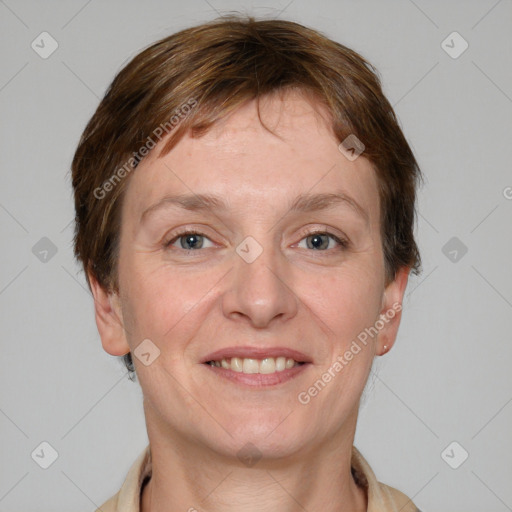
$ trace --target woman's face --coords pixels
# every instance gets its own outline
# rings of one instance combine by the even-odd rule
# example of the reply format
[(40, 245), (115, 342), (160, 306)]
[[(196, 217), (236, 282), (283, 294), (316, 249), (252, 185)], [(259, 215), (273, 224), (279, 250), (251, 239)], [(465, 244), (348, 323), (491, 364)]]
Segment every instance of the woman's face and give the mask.
[[(354, 431), (358, 405), (374, 356), (393, 344), (399, 322), (399, 312), (385, 322), (378, 335), (352, 349), (352, 357), (343, 357), (362, 333), (402, 300), (408, 272), (385, 288), (376, 173), (363, 155), (352, 161), (342, 153), (327, 124), (302, 96), (288, 94), (283, 101), (276, 97), (260, 101), (262, 121), (280, 137), (266, 131), (259, 121), (255, 101), (247, 104), (199, 138), (183, 138), (170, 153), (159, 159), (154, 150), (131, 175), (123, 205), (119, 260), (119, 296), (109, 297), (112, 310), (107, 320), (96, 317), (105, 350), (116, 356), (131, 350), (144, 396), (146, 420), (150, 433), (233, 457), (249, 442), (263, 455), (282, 456), (317, 449), (320, 444)], [(96, 288), (97, 307), (105, 302)], [(116, 328), (115, 316), (125, 328)], [(218, 361), (221, 367), (207, 364), (212, 360)]]

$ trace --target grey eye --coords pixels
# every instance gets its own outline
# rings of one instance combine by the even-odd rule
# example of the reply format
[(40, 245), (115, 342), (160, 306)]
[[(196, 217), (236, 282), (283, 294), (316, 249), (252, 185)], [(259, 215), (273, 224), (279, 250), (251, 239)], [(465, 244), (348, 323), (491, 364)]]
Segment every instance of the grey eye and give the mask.
[[(340, 243), (337, 238), (332, 235), (325, 233), (314, 233), (302, 239), (300, 243), (299, 242), (299, 247), (305, 248), (316, 250), (323, 250), (335, 247), (336, 243)], [(303, 241), (306, 241), (306, 247), (303, 246)], [(334, 241), (334, 246), (333, 244), (329, 245), (331, 241)]]

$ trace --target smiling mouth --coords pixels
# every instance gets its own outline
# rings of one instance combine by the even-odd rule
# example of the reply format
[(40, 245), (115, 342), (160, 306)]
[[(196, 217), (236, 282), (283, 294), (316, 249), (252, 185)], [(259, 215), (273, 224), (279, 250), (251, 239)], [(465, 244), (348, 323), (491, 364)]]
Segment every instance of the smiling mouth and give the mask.
[(232, 357), (233, 358), (223, 358), (220, 360), (215, 360), (207, 361), (205, 364), (212, 366), (229, 370), (239, 373), (250, 374), (272, 374), (282, 372), (298, 366), (304, 365), (306, 363), (296, 361), (292, 358), (280, 357), (269, 357), (261, 359)]

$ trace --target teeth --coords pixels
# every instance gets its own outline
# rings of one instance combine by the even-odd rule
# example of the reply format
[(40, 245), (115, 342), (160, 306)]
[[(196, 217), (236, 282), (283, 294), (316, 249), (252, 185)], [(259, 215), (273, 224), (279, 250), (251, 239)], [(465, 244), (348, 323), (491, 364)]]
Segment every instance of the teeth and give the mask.
[(275, 359), (273, 358), (266, 358), (261, 361), (260, 366), (260, 373), (265, 374), (274, 373), (276, 370), (276, 366)]
[(278, 371), (282, 371), (285, 369), (286, 365), (286, 358), (282, 357), (278, 357), (276, 360), (276, 370)]
[(226, 364), (230, 365), (232, 370), (238, 372), (242, 372), (243, 370), (243, 360), (235, 357), (236, 358), (232, 358), (230, 363), (228, 363), (224, 358), (223, 361), (226, 361)]
[(240, 358), (236, 357), (220, 360), (222, 361), (209, 361), (210, 365), (238, 372), (249, 374), (257, 374), (255, 373), (268, 374), (283, 371), (299, 365), (300, 364), (293, 359), (280, 356), (276, 358), (270, 357), (261, 360), (250, 358)]
[(246, 358), (243, 361), (243, 373), (251, 374), (258, 373), (259, 373), (259, 365), (260, 367), (258, 360)]

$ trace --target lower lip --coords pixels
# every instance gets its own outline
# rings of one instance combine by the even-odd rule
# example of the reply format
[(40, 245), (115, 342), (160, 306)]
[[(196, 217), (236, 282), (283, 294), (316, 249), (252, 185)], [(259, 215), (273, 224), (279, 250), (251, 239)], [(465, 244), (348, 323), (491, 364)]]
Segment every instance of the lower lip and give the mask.
[(268, 374), (262, 374), (258, 373), (252, 374), (248, 374), (241, 372), (237, 372), (229, 369), (225, 369), (221, 367), (213, 366), (207, 363), (202, 364), (218, 376), (239, 384), (256, 387), (262, 387), (273, 386), (287, 382), (304, 372), (309, 365), (309, 363), (305, 363), (285, 370)]

